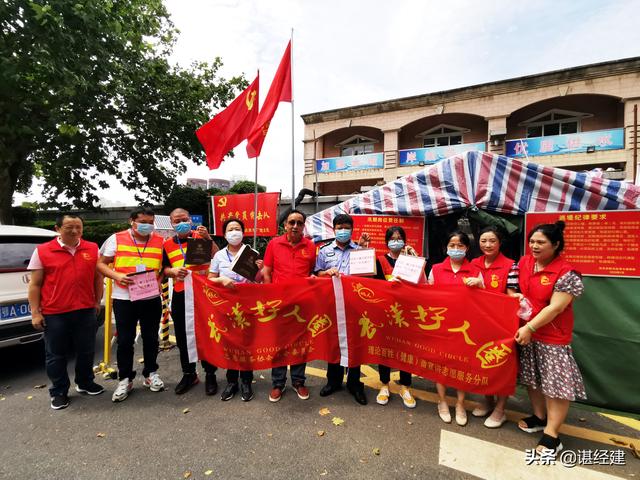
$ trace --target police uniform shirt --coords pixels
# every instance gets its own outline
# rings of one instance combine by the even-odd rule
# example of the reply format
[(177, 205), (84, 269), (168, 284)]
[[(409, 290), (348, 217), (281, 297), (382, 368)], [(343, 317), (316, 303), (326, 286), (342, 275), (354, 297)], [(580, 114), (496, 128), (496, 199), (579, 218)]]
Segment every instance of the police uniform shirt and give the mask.
[(320, 248), (317, 257), (314, 272), (325, 271), (332, 268), (337, 268), (339, 273), (342, 274), (348, 275), (350, 270), (349, 266), (350, 252), (353, 249), (359, 249), (358, 245), (352, 241), (343, 248), (340, 248), (335, 240), (334, 241)]

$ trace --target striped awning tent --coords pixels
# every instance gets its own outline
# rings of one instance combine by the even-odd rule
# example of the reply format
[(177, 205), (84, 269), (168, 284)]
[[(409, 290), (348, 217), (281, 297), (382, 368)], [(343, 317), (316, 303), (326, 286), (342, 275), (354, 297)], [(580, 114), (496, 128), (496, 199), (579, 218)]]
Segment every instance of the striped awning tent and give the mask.
[(361, 214), (384, 214), (424, 216), (440, 216), (473, 206), (491, 212), (499, 212), (511, 214), (523, 214), (527, 212), (640, 209), (640, 187), (624, 182), (593, 177), (581, 172), (575, 172), (517, 160), (489, 153), (469, 151), (443, 160), (420, 171), (391, 182), (308, 217), (306, 223), (306, 233), (316, 241), (333, 238), (332, 220), (338, 213)]

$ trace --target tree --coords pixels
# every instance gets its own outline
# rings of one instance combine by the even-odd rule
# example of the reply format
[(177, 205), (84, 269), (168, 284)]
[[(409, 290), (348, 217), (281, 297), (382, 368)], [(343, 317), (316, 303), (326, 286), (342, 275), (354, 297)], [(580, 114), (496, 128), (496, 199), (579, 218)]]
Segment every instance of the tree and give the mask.
[[(255, 182), (246, 180), (242, 180), (235, 183), (228, 191), (229, 194), (238, 194), (255, 193)], [(263, 185), (258, 184), (258, 192), (266, 192), (266, 187), (262, 186)]]
[(13, 192), (28, 192), (34, 175), (45, 181), (45, 206), (91, 208), (97, 200), (96, 189), (109, 187), (105, 176), (114, 177), (128, 189), (140, 192), (137, 201), (160, 200), (170, 192), (176, 177), (185, 171), (184, 156), (200, 163), (205, 159), (194, 132), (248, 84), (242, 75), (227, 80), (217, 75), (222, 63), (218, 57), (213, 63), (195, 63), (186, 69), (168, 62), (177, 33), (161, 0), (36, 0), (4, 0), (0, 5), (0, 86), (0, 222), (10, 223)]

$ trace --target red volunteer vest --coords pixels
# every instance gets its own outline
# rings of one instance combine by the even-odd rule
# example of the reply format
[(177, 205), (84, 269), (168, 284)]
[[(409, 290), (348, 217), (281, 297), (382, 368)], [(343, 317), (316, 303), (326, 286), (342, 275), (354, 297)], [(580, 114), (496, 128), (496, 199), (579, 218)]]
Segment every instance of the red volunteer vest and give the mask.
[(99, 255), (97, 244), (81, 239), (74, 255), (59, 245), (57, 238), (37, 246), (38, 254), (44, 270), (44, 279), (41, 291), (41, 310), (44, 315), (54, 315), (94, 307), (97, 302), (95, 295), (94, 285), (96, 266)]
[(471, 264), (479, 268), (483, 276), (484, 283), (487, 290), (502, 293), (506, 293), (507, 285), (507, 280), (509, 272), (514, 262), (510, 259), (501, 253), (500, 252), (490, 267), (485, 267), (485, 256), (481, 256), (476, 258), (471, 261)]
[[(210, 264), (196, 265), (184, 264), (184, 259), (183, 252), (186, 257), (187, 249), (187, 238), (179, 244), (174, 241), (174, 237), (165, 240), (163, 247), (171, 264), (172, 268), (180, 267), (184, 266), (195, 274), (206, 275), (209, 269)], [(173, 278), (173, 286), (174, 292), (181, 292), (185, 290), (184, 281)], [(201, 238), (197, 233), (193, 232), (190, 236), (192, 238)]]
[[(519, 284), (521, 292), (531, 303), (533, 307), (531, 318), (535, 317), (541, 310), (549, 304), (557, 280), (573, 269), (570, 264), (560, 257), (555, 259), (541, 271), (534, 273), (535, 259), (530, 255), (524, 255), (519, 262)], [(533, 339), (548, 343), (566, 345), (571, 343), (574, 319), (572, 305), (571, 304), (551, 322), (541, 327), (532, 335)]]
[(451, 267), (450, 258), (447, 257), (443, 262), (432, 266), (434, 285), (464, 285), (465, 278), (478, 277), (481, 272), (479, 268), (465, 259), (461, 267), (457, 272), (453, 272)]

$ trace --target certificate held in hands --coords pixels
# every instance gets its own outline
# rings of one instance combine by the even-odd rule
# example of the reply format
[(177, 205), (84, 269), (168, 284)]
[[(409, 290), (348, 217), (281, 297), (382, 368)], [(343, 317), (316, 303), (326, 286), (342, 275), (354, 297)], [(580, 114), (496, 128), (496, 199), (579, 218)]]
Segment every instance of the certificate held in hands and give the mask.
[(396, 261), (395, 266), (392, 272), (392, 276), (402, 279), (415, 284), (425, 283), (424, 270), (426, 259), (422, 257), (401, 254)]
[(131, 301), (143, 300), (159, 296), (160, 293), (159, 286), (155, 270), (150, 270), (146, 271), (138, 272), (126, 275), (132, 279), (132, 283), (128, 285), (128, 290)]
[(192, 265), (201, 265), (211, 263), (212, 240), (210, 240), (199, 238), (187, 238), (187, 249), (185, 257), (185, 264)]
[(234, 272), (251, 281), (255, 281), (256, 276), (258, 273), (259, 269), (256, 263), (259, 257), (259, 252), (255, 250), (245, 243), (243, 245), (235, 256), (230, 268)]
[(360, 275), (367, 276), (376, 274), (376, 249), (356, 249), (349, 252), (349, 275)]

